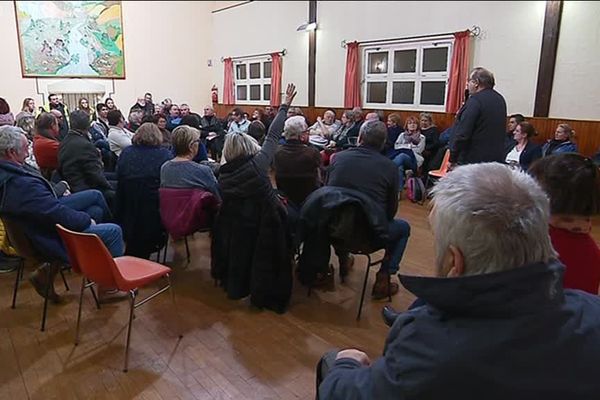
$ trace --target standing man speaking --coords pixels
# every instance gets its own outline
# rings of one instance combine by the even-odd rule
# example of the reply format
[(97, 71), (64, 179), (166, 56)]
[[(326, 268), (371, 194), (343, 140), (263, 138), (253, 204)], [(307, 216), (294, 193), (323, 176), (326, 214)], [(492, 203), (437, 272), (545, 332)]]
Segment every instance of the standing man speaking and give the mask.
[(455, 134), (450, 146), (450, 160), (451, 166), (487, 162), (504, 162), (504, 145), (507, 108), (503, 96), (494, 90), (495, 80), (492, 72), (479, 67), (472, 70), (467, 83), (469, 95), (468, 99), (457, 115), (455, 126)]

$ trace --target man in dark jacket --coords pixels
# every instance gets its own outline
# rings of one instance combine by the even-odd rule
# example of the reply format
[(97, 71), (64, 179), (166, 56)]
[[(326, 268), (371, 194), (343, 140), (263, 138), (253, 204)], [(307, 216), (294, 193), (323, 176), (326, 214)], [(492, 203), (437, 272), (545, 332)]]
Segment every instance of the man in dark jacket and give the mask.
[[(320, 400), (353, 399), (458, 399), (469, 400), (590, 399), (597, 398), (600, 388), (596, 367), (600, 354), (600, 298), (581, 291), (563, 289), (562, 279), (564, 267), (558, 263), (548, 235), (549, 202), (544, 192), (534, 180), (526, 174), (496, 163), (461, 166), (436, 184), (430, 221), (434, 235), (437, 277), (401, 276), (401, 283), (426, 304), (401, 313), (393, 324), (386, 341), (383, 356), (371, 363), (366, 353), (353, 349), (340, 351), (319, 389)], [(324, 358), (321, 366), (331, 365)]]
[[(410, 235), (410, 225), (402, 219), (394, 219), (398, 205), (398, 170), (392, 161), (380, 154), (386, 141), (387, 129), (383, 122), (373, 120), (364, 122), (361, 127), (357, 147), (346, 150), (335, 155), (329, 169), (327, 185), (349, 188), (362, 192), (372, 198), (385, 212), (389, 221), (389, 237), (384, 260), (377, 275), (372, 294), (377, 299), (387, 297), (389, 293), (394, 294), (398, 292), (400, 286), (395, 282), (390, 282), (390, 275), (396, 274)], [(345, 256), (338, 253), (341, 265), (345, 263)]]
[(484, 162), (502, 162), (504, 157), (506, 114), (506, 104), (504, 98), (494, 90), (495, 82), (493, 74), (484, 68), (476, 68), (471, 72), (468, 83), (469, 98), (459, 112), (455, 123), (454, 136), (450, 146), (450, 164), (468, 164)]
[(206, 146), (210, 151), (213, 158), (218, 161), (220, 159), (224, 143), (225, 135), (226, 133), (221, 123), (215, 114), (213, 107), (207, 105), (204, 109), (204, 115), (200, 120), (201, 138), (206, 141)]
[[(12, 219), (20, 225), (36, 250), (50, 259), (68, 262), (66, 251), (54, 225), (59, 224), (70, 230), (97, 234), (105, 244), (113, 256), (121, 256), (123, 252), (123, 241), (120, 227), (113, 224), (97, 224), (88, 213), (72, 208), (78, 200), (64, 195), (59, 199), (51, 184), (40, 175), (28, 169), (24, 162), (28, 155), (28, 140), (19, 128), (6, 126), (0, 129), (0, 214), (4, 217)], [(45, 286), (46, 273), (39, 269), (34, 272), (30, 278), (37, 292), (43, 295)], [(49, 293), (52, 300), (59, 301), (52, 285)], [(89, 190), (90, 197), (95, 195)]]
[(104, 175), (103, 167), (99, 152), (90, 139), (88, 133), (90, 123), (89, 118), (83, 111), (73, 111), (70, 116), (72, 127), (67, 136), (60, 144), (58, 156), (59, 166), (59, 172), (62, 178), (68, 182), (73, 192), (77, 192), (88, 189), (96, 189), (102, 192), (108, 204), (112, 207), (114, 203), (115, 191)]
[(69, 130), (69, 125), (67, 113), (65, 105), (60, 102), (59, 96), (55, 94), (51, 94), (48, 96), (49, 106), (49, 110), (47, 111), (55, 110), (59, 111), (62, 115), (63, 119), (59, 120), (59, 138), (60, 140), (64, 139), (67, 134)]
[(319, 170), (321, 159), (319, 152), (313, 147), (307, 146), (301, 139), (302, 135), (307, 134), (308, 127), (303, 117), (299, 116), (289, 117), (285, 122), (284, 133), (286, 143), (279, 146), (275, 154), (273, 167), (275, 171), (275, 177), (278, 190), (282, 191), (294, 204), (299, 208), (307, 196), (321, 185), (319, 174)]

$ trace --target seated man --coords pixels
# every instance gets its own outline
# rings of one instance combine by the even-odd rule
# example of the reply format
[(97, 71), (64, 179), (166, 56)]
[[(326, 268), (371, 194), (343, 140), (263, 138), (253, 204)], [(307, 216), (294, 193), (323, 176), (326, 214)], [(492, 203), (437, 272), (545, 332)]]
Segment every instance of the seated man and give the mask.
[[(97, 224), (88, 213), (76, 209), (82, 209), (91, 204), (89, 200), (97, 199), (96, 194), (101, 197), (99, 191), (83, 191), (77, 195), (65, 196), (58, 200), (56, 193), (48, 181), (24, 165), (24, 161), (28, 155), (28, 141), (20, 128), (7, 126), (0, 128), (0, 207), (0, 215), (16, 219), (35, 248), (48, 257), (68, 262), (66, 251), (54, 225), (59, 224), (74, 231), (97, 234), (114, 257), (123, 255), (123, 241), (120, 227), (113, 224)], [(29, 277), (39, 295), (44, 295), (47, 274), (38, 269)], [(61, 301), (51, 285), (49, 298), (56, 302)], [(106, 210), (106, 203), (98, 203), (100, 217)], [(59, 271), (51, 271), (52, 276)]]
[[(112, 152), (119, 156), (124, 149), (132, 145), (132, 140), (134, 133), (125, 127), (126, 123), (122, 113), (118, 110), (113, 110), (108, 112), (107, 117), (109, 124), (108, 143)], [(137, 110), (133, 110), (136, 114), (136, 118), (142, 113)]]
[[(365, 353), (352, 349), (341, 351), (319, 388), (320, 400), (344, 399), (590, 399), (599, 397), (600, 385), (595, 366), (600, 356), (600, 298), (581, 291), (563, 290), (562, 284), (564, 267), (558, 263), (548, 235), (549, 199), (531, 176), (496, 163), (459, 166), (434, 187), (433, 207), (429, 219), (434, 235), (437, 277), (401, 277), (402, 284), (426, 304), (400, 314), (390, 330), (382, 357), (371, 363)], [(328, 365), (328, 357), (320, 365)]]
[(309, 129), (310, 138), (310, 142), (318, 147), (323, 147), (328, 144), (335, 131), (341, 126), (341, 122), (335, 119), (335, 112), (329, 108), (324, 114), (322, 119), (319, 115), (316, 122)]
[[(410, 225), (402, 219), (394, 219), (398, 205), (398, 171), (393, 162), (380, 153), (386, 141), (387, 129), (383, 122), (370, 120), (362, 123), (358, 140), (358, 146), (338, 153), (331, 163), (329, 171), (327, 185), (343, 187), (353, 189), (363, 193), (375, 200), (386, 212), (389, 222), (389, 238), (385, 257), (377, 274), (372, 294), (375, 299), (387, 298), (388, 292), (393, 295), (399, 291), (398, 283), (390, 281), (390, 276), (396, 274), (410, 235)], [(340, 265), (345, 264), (348, 256), (338, 253), (340, 257)]]
[(319, 152), (313, 147), (307, 146), (302, 139), (306, 135), (307, 127), (304, 117), (300, 116), (294, 116), (287, 119), (284, 126), (284, 136), (287, 142), (280, 146), (275, 153), (273, 166), (275, 171), (275, 176), (277, 188), (285, 194), (298, 207), (303, 203), (306, 197), (321, 185), (319, 174), (319, 170), (321, 158)]
[(74, 111), (71, 115), (70, 119), (72, 128), (61, 143), (59, 147), (58, 159), (59, 163), (59, 172), (62, 178), (68, 182), (73, 192), (77, 192), (88, 189), (96, 189), (102, 192), (109, 206), (114, 205), (115, 192), (112, 185), (109, 183), (104, 174), (103, 167), (99, 152), (90, 139), (87, 133), (90, 125), (89, 118), (85, 112), (81, 111)]

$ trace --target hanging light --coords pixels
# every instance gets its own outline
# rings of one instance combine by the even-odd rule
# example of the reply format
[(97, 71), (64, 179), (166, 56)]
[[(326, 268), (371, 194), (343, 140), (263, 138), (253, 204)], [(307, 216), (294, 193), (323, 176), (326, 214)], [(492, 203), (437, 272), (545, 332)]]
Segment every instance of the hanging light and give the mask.
[(308, 22), (301, 25), (297, 28), (297, 31), (312, 31), (316, 29), (317, 27), (317, 26), (316, 22), (308, 23)]

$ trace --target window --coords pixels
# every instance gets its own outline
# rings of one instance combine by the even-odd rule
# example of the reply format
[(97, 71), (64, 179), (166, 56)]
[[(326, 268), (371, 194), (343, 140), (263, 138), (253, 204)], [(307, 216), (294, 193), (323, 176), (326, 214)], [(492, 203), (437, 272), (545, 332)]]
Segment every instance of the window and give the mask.
[(236, 103), (243, 104), (269, 104), (270, 98), (272, 63), (270, 57), (263, 57), (263, 58), (234, 61), (235, 69), (235, 85)]
[(435, 111), (445, 111), (445, 106), (452, 47), (452, 39), (442, 39), (434, 41), (430, 40), (426, 41), (385, 45), (377, 45), (364, 48), (364, 63), (363, 97), (366, 107), (377, 108), (400, 108), (410, 110)]

